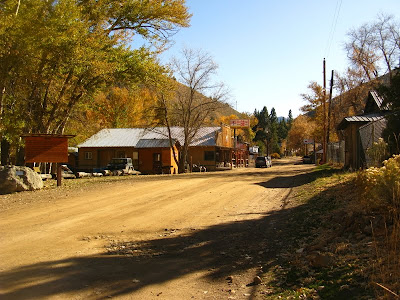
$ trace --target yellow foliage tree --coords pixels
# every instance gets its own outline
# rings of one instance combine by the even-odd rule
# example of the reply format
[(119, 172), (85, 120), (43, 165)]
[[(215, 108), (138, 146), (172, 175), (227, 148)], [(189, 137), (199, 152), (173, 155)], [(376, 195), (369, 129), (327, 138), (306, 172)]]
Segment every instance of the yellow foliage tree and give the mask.
[(288, 134), (287, 144), (288, 148), (295, 152), (302, 151), (304, 145), (303, 141), (306, 139), (315, 138), (314, 134), (317, 132), (316, 127), (317, 127), (315, 121), (304, 115), (300, 115), (294, 120), (291, 128)]
[(232, 114), (228, 116), (221, 116), (213, 121), (215, 125), (225, 124), (229, 125), (230, 124), (230, 120), (241, 119), (249, 119), (250, 121), (250, 127), (248, 128), (237, 129), (236, 132), (236, 136), (238, 136), (239, 141), (246, 142), (250, 143), (254, 138), (254, 133), (251, 129), (253, 126), (257, 124), (257, 119), (253, 116), (255, 115), (251, 115), (244, 113), (243, 113), (238, 117), (237, 115), (233, 114)]

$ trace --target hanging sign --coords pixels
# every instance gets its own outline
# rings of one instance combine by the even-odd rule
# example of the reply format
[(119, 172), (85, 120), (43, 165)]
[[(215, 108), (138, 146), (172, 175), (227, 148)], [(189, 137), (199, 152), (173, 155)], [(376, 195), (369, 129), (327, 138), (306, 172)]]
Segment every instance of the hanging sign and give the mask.
[(314, 140), (310, 139), (304, 139), (303, 142), (305, 144), (314, 144)]
[(75, 137), (72, 135), (64, 135), (42, 134), (29, 134), (21, 136), (25, 139), (25, 163), (39, 163), (43, 162), (60, 163), (68, 163), (68, 138)]
[(248, 119), (232, 119), (234, 120), (230, 120), (230, 127), (233, 128), (243, 128), (250, 127), (250, 120)]

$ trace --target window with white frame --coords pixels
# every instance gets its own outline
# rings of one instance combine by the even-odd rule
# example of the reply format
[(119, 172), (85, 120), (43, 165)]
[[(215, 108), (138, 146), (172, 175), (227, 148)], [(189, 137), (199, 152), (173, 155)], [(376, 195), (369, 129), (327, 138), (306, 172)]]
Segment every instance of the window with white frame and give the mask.
[(85, 160), (92, 160), (92, 152), (85, 152), (84, 155)]

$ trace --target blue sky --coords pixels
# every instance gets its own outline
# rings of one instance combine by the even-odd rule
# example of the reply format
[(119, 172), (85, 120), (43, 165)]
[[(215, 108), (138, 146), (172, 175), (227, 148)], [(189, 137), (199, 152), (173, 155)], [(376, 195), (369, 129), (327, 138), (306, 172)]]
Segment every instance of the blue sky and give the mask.
[[(299, 109), (304, 103), (300, 94), (307, 92), (307, 86), (310, 81), (316, 81), (322, 84), (322, 61), (325, 56), (327, 60), (327, 82), (332, 69), (342, 72), (348, 67), (348, 61), (342, 44), (346, 41), (346, 34), (350, 29), (359, 27), (364, 23), (374, 21), (379, 13), (393, 14), (399, 21), (400, 0), (288, 0), (284, 1), (258, 0), (187, 0), (187, 4), (192, 15), (191, 27), (182, 29), (173, 37), (174, 45), (162, 55), (161, 60), (165, 63), (173, 56), (179, 57), (179, 51), (184, 47), (203, 50), (211, 55), (219, 66), (218, 79), (226, 84), (231, 92), (229, 103), (240, 112), (252, 112), (265, 106), (270, 110), (274, 106), (279, 116), (286, 116), (291, 108), (295, 117), (299, 114)], [(334, 14), (340, 8), (339, 14)], [(332, 28), (336, 29), (332, 35)]]

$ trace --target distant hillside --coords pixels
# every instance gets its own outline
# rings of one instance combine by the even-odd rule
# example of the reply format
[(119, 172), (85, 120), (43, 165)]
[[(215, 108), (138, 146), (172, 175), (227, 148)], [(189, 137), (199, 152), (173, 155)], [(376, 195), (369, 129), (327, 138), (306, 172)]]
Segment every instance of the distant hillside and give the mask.
[(226, 116), (235, 115), (239, 117), (240, 117), (241, 113), (232, 108), (228, 103), (222, 103), (221, 106), (221, 108), (214, 112), (214, 113), (211, 117), (212, 119), (216, 119), (222, 116)]
[[(228, 116), (235, 115), (239, 118), (240, 118), (242, 114), (231, 107), (228, 103), (222, 102), (220, 102), (219, 108), (214, 111), (209, 117), (208, 119), (212, 124), (214, 120), (215, 120), (223, 116)], [(189, 88), (181, 83), (177, 82), (177, 89), (189, 89)], [(197, 96), (198, 95), (206, 101), (208, 97), (207, 97), (200, 93), (196, 92)]]

